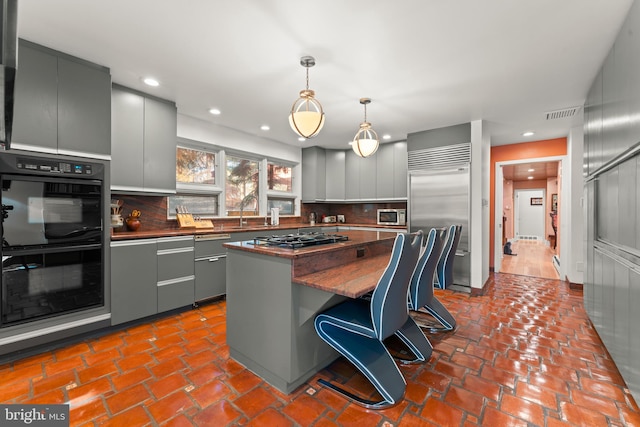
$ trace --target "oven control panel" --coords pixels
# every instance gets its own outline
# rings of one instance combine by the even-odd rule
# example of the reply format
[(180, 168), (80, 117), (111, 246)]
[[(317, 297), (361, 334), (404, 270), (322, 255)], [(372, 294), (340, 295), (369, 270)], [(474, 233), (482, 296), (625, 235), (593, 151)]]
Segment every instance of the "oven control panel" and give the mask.
[(58, 173), (76, 175), (91, 176), (93, 173), (93, 165), (85, 163), (81, 163), (58, 161), (34, 158), (16, 158), (16, 168), (18, 169), (37, 172), (52, 173)]

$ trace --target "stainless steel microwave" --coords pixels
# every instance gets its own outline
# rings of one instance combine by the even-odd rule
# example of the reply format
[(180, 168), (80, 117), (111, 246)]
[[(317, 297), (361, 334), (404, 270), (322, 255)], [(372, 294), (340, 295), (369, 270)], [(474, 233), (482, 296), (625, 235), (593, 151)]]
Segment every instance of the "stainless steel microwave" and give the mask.
[(377, 209), (377, 224), (382, 225), (406, 225), (406, 209)]

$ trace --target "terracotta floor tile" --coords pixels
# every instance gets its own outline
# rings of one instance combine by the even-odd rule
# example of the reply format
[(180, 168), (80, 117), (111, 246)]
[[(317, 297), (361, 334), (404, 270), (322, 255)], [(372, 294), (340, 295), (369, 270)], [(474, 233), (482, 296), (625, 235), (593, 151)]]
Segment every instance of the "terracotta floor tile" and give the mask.
[(198, 413), (193, 419), (196, 425), (200, 427), (208, 427), (214, 425), (213, 423), (217, 423), (219, 425), (231, 425), (243, 417), (241, 412), (234, 408), (230, 403), (225, 400), (222, 400), (207, 407)]
[(250, 419), (254, 417), (268, 407), (274, 404), (276, 400), (274, 396), (261, 387), (258, 387), (241, 396), (234, 400), (234, 404)]
[(368, 410), (356, 405), (349, 405), (336, 419), (337, 424), (343, 427), (376, 426), (382, 420), (382, 416), (378, 412)]
[(160, 363), (153, 365), (152, 363), (149, 367), (150, 370), (155, 377), (159, 379), (167, 376), (173, 373), (183, 370), (186, 366), (180, 357), (175, 357), (170, 359), (165, 360)]
[(137, 426), (141, 426), (150, 425), (151, 421), (145, 410), (142, 406), (137, 406), (133, 408), (112, 417), (107, 420), (102, 426), (107, 427)]
[(618, 411), (614, 401), (614, 396), (595, 395), (585, 391), (579, 390), (571, 390), (571, 402), (575, 405), (593, 410), (604, 414), (613, 418), (618, 418)]
[(324, 412), (328, 411), (328, 408), (317, 400), (306, 394), (303, 394), (282, 409), (284, 413), (300, 425), (310, 425), (321, 416)]
[(117, 348), (111, 348), (103, 351), (97, 352), (90, 352), (82, 355), (86, 365), (89, 366), (97, 365), (106, 361), (114, 361), (121, 358), (122, 356)]
[(190, 419), (184, 415), (180, 414), (175, 417), (171, 419), (166, 421), (163, 425), (163, 427), (191, 427), (194, 425)]
[(47, 376), (53, 376), (59, 373), (69, 372), (70, 370), (77, 369), (81, 369), (85, 367), (84, 362), (80, 356), (76, 355), (61, 360), (45, 364), (45, 372)]
[(563, 416), (563, 420), (570, 422), (574, 425), (583, 426), (607, 426), (607, 421), (605, 415), (599, 412), (573, 404), (569, 402), (562, 402), (560, 405)]
[(418, 375), (416, 379), (419, 383), (424, 385), (432, 389), (440, 392), (444, 392), (451, 382), (450, 378), (440, 373), (436, 372), (429, 371), (425, 371)]
[(287, 427), (295, 425), (293, 422), (279, 412), (272, 408), (269, 408), (254, 418), (249, 421), (246, 425), (252, 427)]
[(62, 389), (55, 389), (36, 396), (30, 397), (23, 396), (19, 399), (20, 403), (46, 404), (60, 404), (67, 403), (67, 400)]
[(187, 377), (192, 384), (197, 387), (207, 383), (215, 379), (220, 377), (226, 373), (221, 369), (214, 363), (209, 363), (203, 366), (186, 373)]
[(516, 376), (515, 374), (499, 369), (489, 366), (483, 366), (481, 373), (481, 377), (483, 378), (512, 389), (515, 389)]
[(514, 417), (506, 413), (501, 412), (493, 408), (487, 408), (483, 417), (480, 425), (490, 427), (502, 426), (517, 427), (528, 427), (528, 422), (524, 420)]
[(112, 414), (116, 414), (128, 409), (150, 398), (150, 394), (142, 384), (139, 384), (132, 387), (114, 394), (106, 399), (107, 405)]
[(567, 395), (567, 397), (569, 393), (569, 389), (567, 381), (562, 377), (553, 376), (545, 374), (538, 372), (532, 372), (529, 377), (528, 382), (530, 384), (542, 387), (553, 391), (560, 394)]
[(482, 395), (466, 390), (460, 387), (452, 386), (447, 392), (444, 399), (445, 402), (451, 405), (459, 408), (466, 412), (479, 416), (481, 413), (484, 406), (484, 399)]
[(112, 376), (111, 379), (112, 382), (116, 391), (121, 391), (134, 385), (141, 383), (150, 378), (151, 378), (151, 374), (147, 368), (143, 366), (136, 369), (130, 370), (122, 374)]
[(83, 343), (74, 344), (70, 346), (59, 349), (54, 352), (55, 357), (57, 361), (62, 361), (69, 358), (90, 352), (90, 349), (87, 343), (81, 342)]
[(121, 369), (122, 372), (126, 372), (130, 370), (135, 369), (148, 364), (155, 363), (154, 358), (150, 354), (146, 353), (137, 353), (116, 362), (117, 366)]
[(106, 378), (100, 378), (98, 380), (69, 389), (67, 392), (69, 398), (69, 402), (73, 405), (78, 404), (101, 397), (103, 395), (113, 390), (110, 381)]
[(79, 381), (83, 384), (90, 382), (98, 378), (113, 374), (119, 373), (119, 371), (115, 364), (111, 360), (103, 363), (94, 365), (84, 369), (78, 369), (77, 373)]
[(502, 399), (500, 405), (500, 410), (517, 418), (526, 420), (534, 425), (543, 426), (545, 422), (545, 410), (541, 405), (519, 397), (505, 394)]
[(452, 426), (456, 425), (460, 425), (464, 415), (463, 411), (439, 400), (433, 399), (428, 399), (423, 408), (420, 415), (424, 418), (432, 421), (436, 424), (445, 426), (448, 425)]
[(182, 390), (180, 390), (163, 398), (158, 400), (149, 406), (148, 409), (154, 420), (159, 424), (164, 422), (186, 411), (195, 405), (192, 399)]
[(187, 386), (188, 382), (185, 378), (181, 373), (176, 373), (165, 377), (156, 381), (147, 381), (147, 385), (155, 397), (156, 399), (160, 399), (181, 389)]
[(69, 416), (71, 425), (81, 425), (89, 421), (98, 419), (98, 418), (107, 414), (107, 412), (102, 399), (93, 399), (93, 400), (78, 404), (71, 403)]
[(523, 382), (519, 382), (516, 386), (516, 395), (522, 398), (554, 410), (557, 408), (558, 400), (556, 394), (553, 392), (538, 386), (529, 384)]
[(227, 381), (228, 384), (235, 389), (238, 393), (242, 394), (252, 389), (261, 383), (261, 379), (249, 370), (245, 369), (236, 375), (230, 377)]
[(218, 402), (231, 394), (231, 391), (226, 384), (219, 380), (214, 380), (194, 389), (190, 394), (202, 408), (207, 407), (213, 403)]
[(43, 378), (34, 379), (32, 382), (33, 395), (39, 395), (48, 391), (64, 387), (65, 386), (76, 382), (76, 376), (74, 370), (68, 370), (56, 375)]
[(24, 396), (28, 398), (31, 388), (31, 383), (28, 378), (24, 378), (19, 380), (15, 379), (9, 384), (4, 382), (0, 388), (0, 402), (4, 402), (11, 403), (15, 399), (21, 396)]

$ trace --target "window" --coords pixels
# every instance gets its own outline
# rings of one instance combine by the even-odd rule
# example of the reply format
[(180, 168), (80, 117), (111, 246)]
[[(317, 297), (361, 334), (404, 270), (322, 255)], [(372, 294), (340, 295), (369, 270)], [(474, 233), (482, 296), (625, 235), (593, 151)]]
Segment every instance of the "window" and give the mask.
[(176, 179), (177, 183), (194, 184), (205, 184), (216, 185), (216, 180), (215, 173), (216, 157), (215, 153), (202, 150), (192, 149), (178, 146), (176, 154)]
[(259, 215), (259, 196), (258, 192), (259, 184), (259, 167), (257, 161), (250, 160), (232, 156), (227, 156), (226, 161), (226, 171), (225, 194), (226, 211), (227, 216), (234, 216), (242, 214), (247, 215)]
[(294, 215), (294, 199), (290, 199), (269, 197), (267, 201), (268, 207), (268, 212), (270, 212), (271, 208), (279, 208), (279, 215)]
[(218, 196), (188, 195), (177, 195), (168, 197), (168, 218), (175, 218), (176, 212), (176, 208), (180, 206), (186, 208), (188, 212), (196, 216), (207, 218), (215, 217), (219, 215), (218, 208)]
[(292, 167), (281, 165), (269, 162), (267, 165), (267, 176), (268, 190), (281, 191), (290, 193), (292, 190)]

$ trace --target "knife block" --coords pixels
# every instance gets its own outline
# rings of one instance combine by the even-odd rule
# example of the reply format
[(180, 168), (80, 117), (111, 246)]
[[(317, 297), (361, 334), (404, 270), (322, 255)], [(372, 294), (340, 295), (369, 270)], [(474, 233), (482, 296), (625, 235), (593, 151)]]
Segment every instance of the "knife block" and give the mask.
[(196, 227), (196, 223), (194, 219), (192, 214), (186, 213), (178, 213), (176, 214), (179, 225), (182, 228), (189, 228)]

